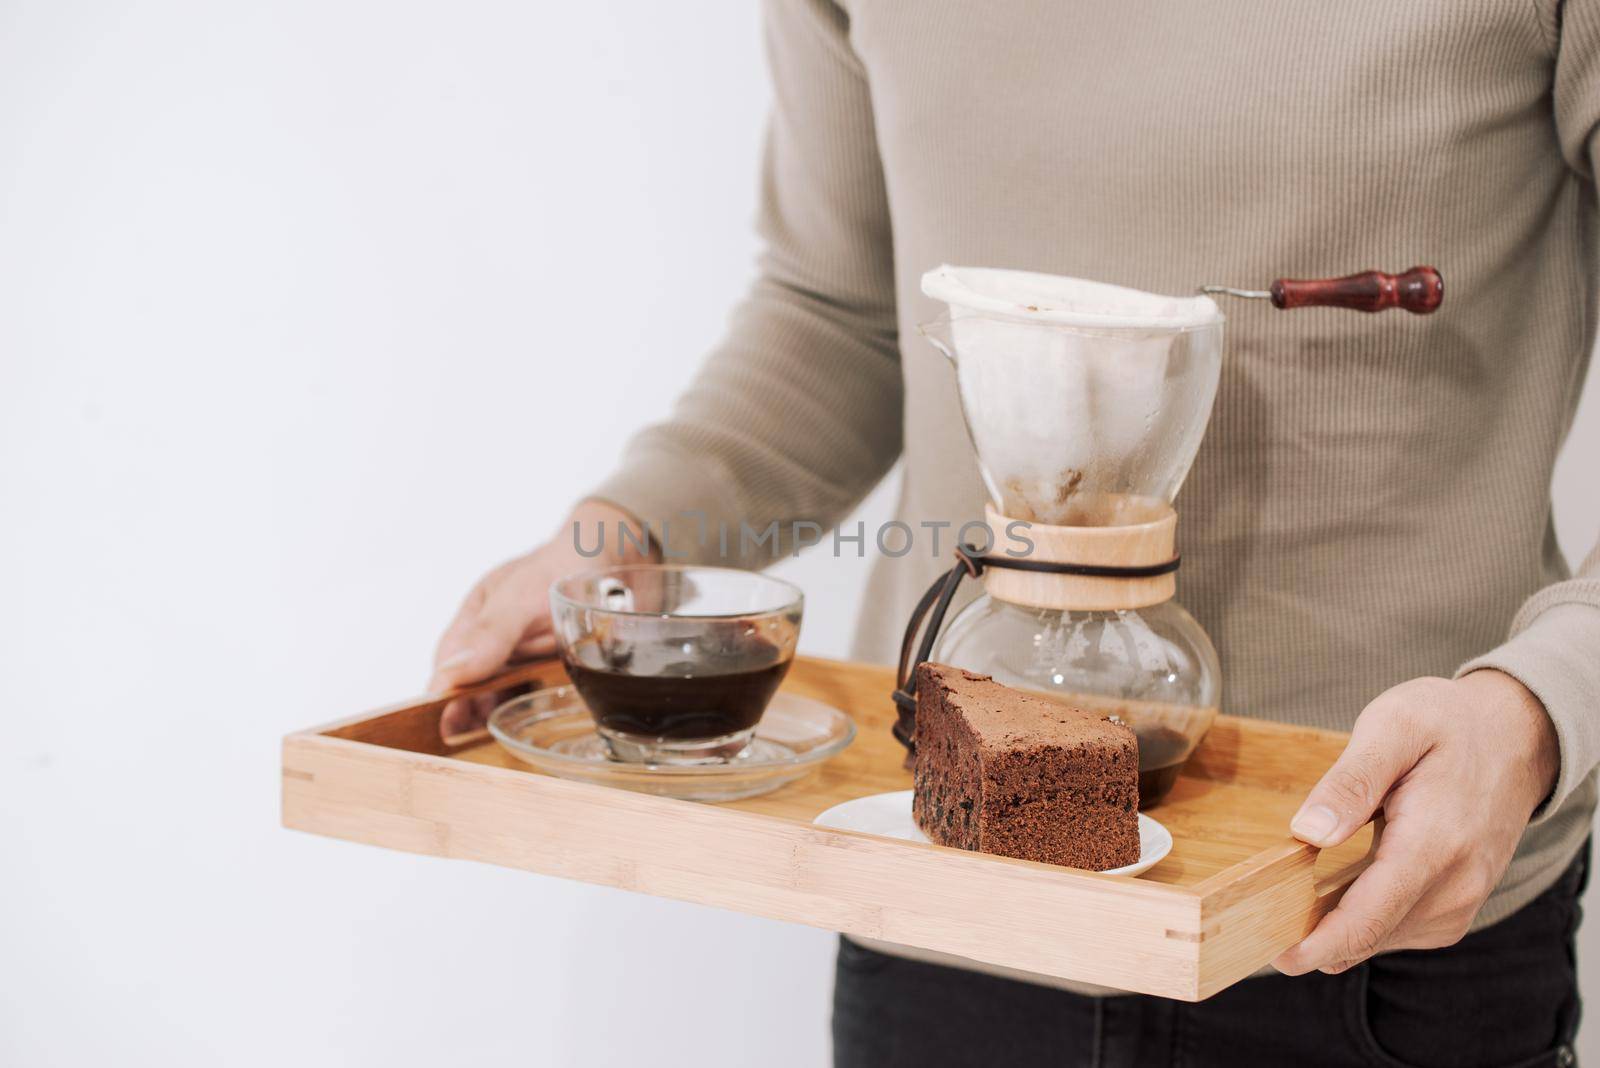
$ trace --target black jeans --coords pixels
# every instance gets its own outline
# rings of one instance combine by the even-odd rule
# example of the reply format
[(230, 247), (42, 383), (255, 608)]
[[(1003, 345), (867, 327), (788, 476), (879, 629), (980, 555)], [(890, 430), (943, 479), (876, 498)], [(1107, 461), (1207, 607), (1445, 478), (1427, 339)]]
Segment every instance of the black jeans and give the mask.
[(1580, 918), (1578, 898), (1587, 878), (1587, 848), (1554, 886), (1514, 915), (1445, 949), (1385, 954), (1341, 975), (1271, 976), (1242, 982), (1198, 1004), (1139, 995), (1090, 998), (1041, 986), (896, 958), (841, 939), (832, 1016), (836, 1068), (874, 1068), (1002, 1065), (1103, 1066), (1377, 1066), (1383, 1068), (1571, 1066), (1579, 1006), (1573, 940)]

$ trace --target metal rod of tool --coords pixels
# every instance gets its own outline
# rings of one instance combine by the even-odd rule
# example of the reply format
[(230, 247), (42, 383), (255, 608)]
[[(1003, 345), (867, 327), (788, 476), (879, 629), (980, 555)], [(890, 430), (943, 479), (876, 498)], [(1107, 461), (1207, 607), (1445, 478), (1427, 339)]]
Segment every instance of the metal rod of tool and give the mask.
[(1247, 299), (1271, 299), (1272, 295), (1270, 291), (1262, 290), (1246, 290), (1217, 285), (1204, 285), (1199, 288), (1202, 293), (1210, 295), (1224, 295)]

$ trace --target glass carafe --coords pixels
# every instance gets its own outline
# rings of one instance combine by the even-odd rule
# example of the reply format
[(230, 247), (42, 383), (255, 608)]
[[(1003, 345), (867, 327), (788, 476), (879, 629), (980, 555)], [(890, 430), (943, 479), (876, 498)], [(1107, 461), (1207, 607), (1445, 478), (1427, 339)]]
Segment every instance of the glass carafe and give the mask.
[[(1209, 298), (1171, 298), (1078, 280), (1019, 272), (944, 267), (924, 277), (924, 292), (948, 303), (950, 315), (921, 329), (955, 366), (963, 413), (991, 499), (991, 525), (1019, 520), (1059, 535), (1054, 562), (1098, 564), (1096, 559), (1071, 559), (1074, 545), (1093, 547), (1166, 516), (1169, 544), (1157, 554), (1171, 558), (1171, 505), (1201, 443), (1220, 375), (1223, 317)], [(1166, 592), (1135, 594), (1118, 578), (1084, 581), (1057, 597), (1048, 583), (1019, 583), (1007, 576), (1008, 599), (985, 593), (951, 620), (933, 648), (932, 658), (1076, 705), (1112, 712), (1135, 729), (1141, 746), (1141, 806), (1160, 800), (1214, 718), (1220, 701), (1220, 668), (1214, 646), (1194, 618)]]

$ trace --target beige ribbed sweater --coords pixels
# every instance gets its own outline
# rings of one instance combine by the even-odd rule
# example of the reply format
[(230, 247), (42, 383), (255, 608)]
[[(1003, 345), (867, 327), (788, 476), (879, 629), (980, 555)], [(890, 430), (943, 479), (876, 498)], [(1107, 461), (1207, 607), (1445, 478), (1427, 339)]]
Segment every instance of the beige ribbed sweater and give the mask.
[[(1571, 576), (1554, 538), (1549, 490), (1553, 463), (1572, 418), (1596, 332), (1596, 125), (1600, 118), (1600, 0), (1349, 0), (1339, 3), (1008, 0), (768, 0), (768, 41), (775, 89), (759, 221), (767, 246), (753, 290), (668, 422), (642, 432), (599, 495), (655, 523), (693, 509), (728, 524), (838, 520), (902, 457), (899, 517), (909, 523), (980, 518), (984, 498), (949, 367), (914, 330), (940, 312), (917, 288), (921, 272), (942, 262), (1048, 271), (1180, 295), (1207, 281), (1261, 289), (1269, 280), (1433, 263), (1447, 279), (1444, 308), (1431, 318), (1229, 303), (1225, 363), (1209, 432), (1179, 501), (1180, 598), (1211, 634), (1223, 661), (1223, 706), (1237, 714), (1347, 730), (1369, 699), (1401, 680), (1487, 664), (1515, 675), (1543, 700), (1557, 728), (1563, 759), (1553, 802), (1537, 816), (1479, 925), (1502, 919), (1547, 886), (1589, 833), (1600, 750), (1600, 551)], [(859, 656), (889, 660), (914, 599), (947, 562), (922, 552), (877, 562), (858, 635)], [(765, 548), (733, 562), (755, 567), (771, 559)], [(694, 553), (717, 558), (714, 538)]]

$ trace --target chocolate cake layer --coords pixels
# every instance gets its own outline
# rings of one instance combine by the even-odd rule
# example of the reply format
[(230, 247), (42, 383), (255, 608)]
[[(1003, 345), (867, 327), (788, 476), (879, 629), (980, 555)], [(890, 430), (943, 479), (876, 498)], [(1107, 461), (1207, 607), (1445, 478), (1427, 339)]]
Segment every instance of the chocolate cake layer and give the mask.
[(925, 663), (917, 668), (916, 758), (913, 815), (921, 829), (937, 844), (1092, 870), (1103, 870), (1133, 863), (1139, 858), (1137, 741), (1131, 729), (1096, 712), (1080, 710), (997, 683), (992, 678), (945, 665)]

